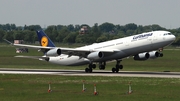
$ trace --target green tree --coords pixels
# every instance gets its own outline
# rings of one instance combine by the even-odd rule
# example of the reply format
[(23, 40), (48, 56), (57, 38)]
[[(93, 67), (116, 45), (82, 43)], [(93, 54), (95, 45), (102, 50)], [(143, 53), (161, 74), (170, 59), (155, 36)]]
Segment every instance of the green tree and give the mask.
[(125, 25), (126, 30), (136, 30), (137, 29), (137, 25), (133, 23), (130, 23)]
[(92, 26), (90, 34), (93, 38), (94, 36), (94, 41), (99, 37), (101, 36), (102, 32), (100, 30), (100, 28), (99, 28), (97, 23), (95, 23), (93, 27)]
[(64, 43), (75, 43), (76, 37), (76, 36), (78, 33), (71, 32), (73, 33), (69, 33), (63, 40)]
[(3, 40), (3, 36), (5, 35), (5, 31), (2, 29), (0, 29), (0, 42), (4, 41)]
[(29, 27), (28, 25), (28, 30), (33, 31), (41, 30), (42, 29), (40, 25), (30, 25)]
[(91, 44), (95, 42), (91, 40), (93, 40), (91, 36), (89, 35), (91, 34), (80, 34), (78, 35), (77, 35), (76, 39), (76, 43), (82, 43)]
[(15, 30), (16, 29), (16, 25), (15, 24), (11, 24), (11, 30)]
[(77, 36), (75, 40), (76, 43), (88, 43), (86, 42), (87, 36), (86, 34), (81, 34), (77, 35)]
[(158, 30), (165, 30), (165, 28), (163, 28), (160, 26), (156, 24), (153, 24), (151, 27), (153, 31)]
[(129, 36), (134, 34), (134, 30), (127, 30), (126, 32), (126, 36), (127, 34)]
[(114, 24), (106, 22), (107, 23), (103, 23), (103, 24), (99, 26), (100, 30), (104, 32), (109, 32), (114, 30), (115, 26)]
[(24, 41), (27, 42), (34, 43), (36, 41), (36, 37), (34, 36), (38, 36), (37, 35), (35, 31), (25, 30), (24, 32), (23, 30), (24, 37)]
[(66, 28), (68, 27), (63, 27), (58, 33), (58, 34), (56, 38), (57, 41), (59, 42), (63, 42), (63, 39), (71, 32)]
[(13, 33), (14, 37), (14, 39), (17, 40), (24, 40), (24, 36), (25, 36), (23, 31), (14, 31), (14, 35)]
[(57, 34), (58, 34), (56, 26), (52, 25), (54, 26), (48, 26), (46, 30), (45, 31), (45, 32), (51, 40), (57, 41), (56, 40)]
[(75, 25), (75, 27), (74, 31), (79, 31), (81, 28), (81, 26), (79, 25)]
[(74, 29), (74, 26), (71, 24), (67, 26), (67, 29), (70, 31), (74, 31), (75, 27)]
[(14, 41), (13, 34), (14, 34), (13, 31), (9, 31), (8, 33), (7, 31), (3, 37), (3, 39), (6, 39), (12, 42)]
[(118, 31), (117, 37), (118, 36), (120, 38), (122, 38), (126, 36), (127, 35), (123, 32), (125, 31)]
[(62, 25), (58, 25), (56, 26), (58, 31), (62, 29), (64, 26)]
[(104, 35), (102, 35), (98, 38), (97, 38), (96, 42), (99, 42), (97, 43), (107, 41), (108, 38)]

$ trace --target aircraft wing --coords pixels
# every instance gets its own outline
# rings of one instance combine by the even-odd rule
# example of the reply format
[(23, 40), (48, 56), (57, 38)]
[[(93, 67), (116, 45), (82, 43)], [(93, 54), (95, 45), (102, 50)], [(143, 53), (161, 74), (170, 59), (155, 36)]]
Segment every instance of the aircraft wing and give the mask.
[(84, 49), (74, 48), (70, 48), (56, 47), (49, 47), (37, 46), (33, 45), (19, 44), (12, 44), (15, 46), (24, 47), (37, 49), (46, 50), (47, 49), (48, 50), (55, 49), (56, 48), (61, 50), (61, 54), (65, 54), (70, 56), (74, 55), (84, 57), (86, 57), (89, 53), (94, 52), (99, 52), (108, 53), (112, 53), (120, 50), (115, 49), (109, 50), (96, 50), (92, 49), (94, 50), (90, 49)]
[(93, 52), (97, 51), (106, 52), (110, 52), (119, 51), (115, 49), (111, 50), (97, 50), (85, 49), (71, 48), (55, 47), (49, 47), (37, 46), (33, 45), (19, 44), (13, 44), (14, 46), (25, 47), (39, 49), (52, 49), (57, 48), (61, 49), (63, 53), (66, 52), (71, 52), (69, 51), (74, 52), (72, 51), (77, 52)]
[(83, 49), (73, 48), (75, 49), (71, 48), (59, 48), (61, 49), (61, 53), (64, 54), (69, 55), (69, 57), (73, 55), (81, 57), (85, 57), (86, 58), (90, 53), (97, 52), (104, 52), (102, 53), (107, 54), (115, 52), (117, 50), (95, 50), (87, 49)]
[(13, 44), (14, 46), (23, 47), (31, 48), (38, 49), (53, 49), (55, 47), (48, 47), (38, 46), (32, 45), (20, 44)]

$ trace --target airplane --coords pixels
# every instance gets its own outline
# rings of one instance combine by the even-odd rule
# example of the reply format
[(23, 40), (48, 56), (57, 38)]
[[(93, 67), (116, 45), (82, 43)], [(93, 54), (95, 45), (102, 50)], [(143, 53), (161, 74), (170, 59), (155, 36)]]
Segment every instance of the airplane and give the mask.
[(116, 60), (116, 66), (112, 68), (112, 72), (119, 72), (120, 69), (123, 69), (123, 65), (119, 63), (125, 58), (131, 56), (133, 56), (134, 60), (138, 60), (141, 61), (150, 59), (154, 59), (159, 57), (163, 57), (163, 55), (162, 51), (164, 47), (171, 44), (175, 39), (176, 38), (171, 32), (167, 31), (155, 31), (147, 32), (122, 38), (112, 40), (99, 43), (95, 43), (93, 44), (75, 48), (70, 48), (56, 47), (49, 37), (41, 30), (37, 31), (36, 32), (41, 46), (30, 45), (22, 44), (17, 44), (13, 43), (14, 46), (26, 47), (31, 48), (39, 49), (39, 51), (41, 51), (45, 54), (42, 56), (17, 56), (15, 57), (28, 58), (36, 58), (40, 60), (44, 60), (51, 63), (62, 65), (70, 66), (89, 65), (87, 66), (89, 67), (85, 68), (85, 72), (90, 73), (96, 68), (96, 64), (94, 63), (99, 63), (99, 68), (100, 70), (104, 70), (106, 66), (106, 62), (109, 61)]

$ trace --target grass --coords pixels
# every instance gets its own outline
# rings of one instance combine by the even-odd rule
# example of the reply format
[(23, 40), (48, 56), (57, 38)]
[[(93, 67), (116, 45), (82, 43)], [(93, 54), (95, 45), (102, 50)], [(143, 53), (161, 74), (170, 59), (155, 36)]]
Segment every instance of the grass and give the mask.
[[(19, 101), (23, 100), (30, 101), (48, 101), (50, 100), (57, 101), (61, 100), (66, 101), (73, 101), (71, 100), (78, 101), (82, 100), (91, 101), (111, 101), (109, 100), (117, 101), (121, 100), (126, 101), (131, 101), (129, 100), (138, 101), (153, 101), (151, 100), (160, 101), (167, 101), (171, 100), (175, 101), (179, 101), (180, 97), (179, 95), (180, 91), (179, 89), (180, 83), (180, 79), (168, 78), (170, 79), (160, 78), (144, 78), (116, 77), (97, 77), (91, 76), (93, 77), (87, 76), (88, 77), (78, 76), (66, 76), (44, 75), (18, 75), (12, 74), (14, 75), (1, 75), (0, 80), (1, 81), (0, 86), (0, 96), (1, 94), (0, 100), (3, 101)], [(127, 94), (128, 90), (128, 85), (130, 81), (133, 92), (132, 94)], [(97, 86), (97, 92), (100, 92), (98, 96), (93, 95), (94, 89), (94, 84), (98, 85)], [(82, 92), (82, 81), (85, 80), (85, 87), (88, 89), (84, 92)], [(48, 83), (51, 82), (52, 93), (48, 93)]]
[[(120, 101), (118, 100), (129, 101), (131, 100), (136, 101), (153, 101), (151, 100), (160, 101), (179, 101), (180, 97), (180, 79), (176, 78), (148, 78), (140, 77), (142, 78), (134, 77), (112, 77), (90, 76), (69, 76), (47, 75), (32, 75), (10, 74), (0, 74), (0, 101), (44, 101), (50, 101), (48, 100), (59, 101), (61, 100), (66, 101), (80, 101), (84, 100), (89, 101)], [(38, 69), (82, 69), (84, 70), (86, 66), (78, 66), (74, 67), (62, 66), (52, 64), (42, 61), (31, 59), (16, 58), (13, 56), (20, 55), (43, 55), (36, 50), (30, 49), (30, 53), (16, 54), (15, 52), (15, 48), (11, 46), (7, 45), (0, 45), (0, 68), (26, 68), (33, 69), (31, 68)], [(179, 59), (180, 61), (179, 53), (180, 55), (180, 50), (174, 48), (170, 50), (164, 50), (164, 57), (152, 60), (143, 61), (135, 61), (131, 58), (122, 60), (122, 64), (124, 65), (124, 71), (165, 71), (180, 72), (179, 66), (180, 66)], [(110, 70), (115, 64), (115, 62), (111, 62), (107, 64), (106, 70)], [(127, 94), (129, 81), (131, 84), (133, 92), (132, 94)], [(99, 95), (95, 96), (93, 94), (94, 87), (93, 89), (94, 84), (96, 84)], [(85, 80), (85, 87), (88, 89), (84, 92), (82, 92), (82, 81)], [(48, 93), (48, 83), (51, 82), (51, 87), (53, 91), (50, 93)]]

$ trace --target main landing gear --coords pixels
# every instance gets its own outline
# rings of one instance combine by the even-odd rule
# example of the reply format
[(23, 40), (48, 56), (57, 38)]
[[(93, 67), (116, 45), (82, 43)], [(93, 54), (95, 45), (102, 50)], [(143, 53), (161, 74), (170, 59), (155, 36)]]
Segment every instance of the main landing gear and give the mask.
[(86, 68), (85, 71), (87, 73), (91, 73), (93, 68), (94, 70), (96, 68), (96, 64), (89, 64), (89, 68)]
[[(112, 68), (112, 72), (115, 73), (115, 72), (118, 73), (119, 71), (119, 69), (123, 69), (123, 65), (120, 65), (120, 62), (123, 60), (115, 60), (117, 61), (116, 66)], [(87, 73), (91, 73), (93, 70), (94, 69), (96, 68), (96, 64), (90, 63), (92, 64), (89, 64), (88, 68), (85, 69), (86, 74)], [(99, 62), (99, 68), (100, 70), (104, 70), (106, 65), (106, 62)]]
[[(96, 64), (91, 64), (93, 63), (89, 64), (89, 67), (88, 65), (89, 68), (86, 68), (85, 71), (87, 73), (91, 73), (93, 69), (97, 68), (96, 67)], [(105, 68), (106, 62), (99, 62), (99, 68), (100, 70), (104, 70)]]
[(123, 60), (115, 60), (117, 61), (116, 66), (117, 67), (113, 67), (112, 70), (113, 74), (114, 72), (118, 73), (119, 71), (119, 69), (123, 69), (123, 65), (120, 65), (120, 62)]
[(106, 62), (99, 62), (99, 68), (100, 70), (104, 70), (106, 65)]

